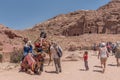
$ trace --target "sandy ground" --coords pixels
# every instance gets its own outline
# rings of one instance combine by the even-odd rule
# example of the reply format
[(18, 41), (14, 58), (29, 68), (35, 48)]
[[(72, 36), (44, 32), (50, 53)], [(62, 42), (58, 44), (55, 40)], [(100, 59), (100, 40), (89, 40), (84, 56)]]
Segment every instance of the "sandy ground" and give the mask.
[[(62, 64), (62, 73), (57, 74), (55, 73), (54, 72), (55, 69), (53, 64), (53, 67), (52, 65), (48, 66), (45, 66), (44, 71), (41, 75), (33, 75), (27, 74), (23, 72), (19, 72), (19, 67), (17, 67), (13, 69), (5, 71), (0, 71), (0, 80), (119, 80), (120, 78), (120, 74), (119, 76), (120, 71), (120, 67), (117, 67), (116, 64), (115, 58), (114, 56), (110, 56), (107, 61), (107, 66), (106, 70), (104, 74), (101, 71), (103, 70), (99, 67), (100, 65), (100, 64), (99, 60), (95, 54), (96, 53), (94, 53), (90, 51), (89, 54), (89, 66), (90, 70), (88, 71), (84, 71), (84, 64), (82, 59), (80, 59), (77, 61), (73, 61), (66, 59), (66, 61), (63, 57)], [(70, 52), (72, 53), (66, 52), (66, 55), (64, 55), (65, 58), (68, 54), (77, 53), (79, 53), (79, 51), (77, 52), (78, 51), (74, 52)], [(82, 56), (82, 54), (79, 55)]]

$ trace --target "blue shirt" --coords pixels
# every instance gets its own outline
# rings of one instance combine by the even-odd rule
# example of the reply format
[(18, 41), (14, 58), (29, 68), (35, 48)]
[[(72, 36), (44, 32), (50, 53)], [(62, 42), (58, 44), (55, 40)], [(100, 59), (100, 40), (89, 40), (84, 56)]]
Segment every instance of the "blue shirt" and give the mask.
[(30, 54), (35, 55), (33, 51), (33, 47), (34, 46), (30, 45), (25, 44), (24, 47), (24, 51), (23, 55), (25, 56), (29, 53), (32, 53)]
[(25, 56), (29, 53), (30, 47), (26, 44), (25, 43), (23, 55)]

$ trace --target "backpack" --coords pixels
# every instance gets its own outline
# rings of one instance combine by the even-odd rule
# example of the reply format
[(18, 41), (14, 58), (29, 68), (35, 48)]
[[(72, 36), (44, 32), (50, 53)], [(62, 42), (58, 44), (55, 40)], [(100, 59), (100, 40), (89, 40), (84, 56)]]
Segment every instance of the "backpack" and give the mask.
[(62, 50), (58, 45), (57, 52), (58, 56), (61, 57), (62, 57)]

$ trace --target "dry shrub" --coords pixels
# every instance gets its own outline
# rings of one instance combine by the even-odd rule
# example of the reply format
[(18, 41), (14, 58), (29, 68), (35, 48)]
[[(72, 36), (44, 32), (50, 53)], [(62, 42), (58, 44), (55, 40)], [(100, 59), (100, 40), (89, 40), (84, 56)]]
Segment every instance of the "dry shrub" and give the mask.
[(4, 55), (0, 54), (0, 62), (2, 62), (3, 56)]
[(77, 47), (75, 43), (70, 43), (69, 48), (68, 46), (68, 51), (73, 51), (77, 50)]
[(16, 49), (11, 53), (10, 58), (10, 62), (15, 63), (19, 63), (20, 62), (23, 55), (23, 50), (22, 49), (18, 50)]

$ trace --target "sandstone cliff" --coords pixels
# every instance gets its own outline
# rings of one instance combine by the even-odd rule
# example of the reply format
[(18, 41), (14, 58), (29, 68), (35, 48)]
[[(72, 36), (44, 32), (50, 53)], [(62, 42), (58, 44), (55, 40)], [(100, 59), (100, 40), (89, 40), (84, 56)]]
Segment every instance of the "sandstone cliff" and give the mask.
[(120, 0), (112, 0), (112, 1), (96, 10), (81, 10), (66, 14), (62, 14), (48, 20), (42, 23), (35, 25), (32, 30), (35, 31), (39, 31), (37, 30), (42, 29), (44, 28), (49, 34), (54, 35), (60, 35), (71, 36), (75, 36), (87, 33), (95, 33), (102, 34), (100, 33), (115, 34), (119, 34), (120, 32)]

